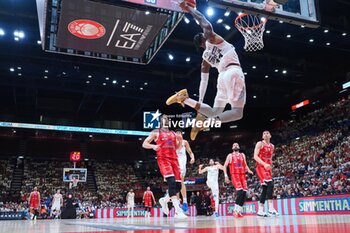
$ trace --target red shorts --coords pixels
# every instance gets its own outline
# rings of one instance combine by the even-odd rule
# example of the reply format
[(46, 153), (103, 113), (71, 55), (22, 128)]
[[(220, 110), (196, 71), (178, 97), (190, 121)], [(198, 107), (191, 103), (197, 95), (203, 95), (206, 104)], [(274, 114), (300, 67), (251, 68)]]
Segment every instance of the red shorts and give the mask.
[(257, 174), (260, 180), (261, 185), (266, 185), (265, 181), (266, 182), (272, 181), (272, 169), (267, 170), (263, 167), (265, 166), (260, 166), (258, 165), (256, 169)]
[(152, 207), (152, 201), (145, 201), (145, 207)]
[(232, 183), (236, 190), (242, 190), (247, 191), (247, 187), (246, 174), (244, 173), (240, 174), (238, 173), (234, 173), (236, 174), (231, 174), (231, 177)]
[(161, 174), (163, 175), (164, 179), (169, 177), (174, 176), (176, 181), (181, 182), (180, 170), (179, 163), (177, 158), (161, 157), (160, 158), (158, 157), (157, 161)]
[(31, 202), (30, 204), (30, 208), (33, 209), (38, 209), (39, 207), (39, 203), (38, 202), (34, 203)]

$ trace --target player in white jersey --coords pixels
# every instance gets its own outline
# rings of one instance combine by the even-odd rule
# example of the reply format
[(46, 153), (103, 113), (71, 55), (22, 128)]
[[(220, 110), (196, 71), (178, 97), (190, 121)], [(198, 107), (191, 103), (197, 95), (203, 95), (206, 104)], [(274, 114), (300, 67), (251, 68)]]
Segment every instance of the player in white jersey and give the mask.
[(193, 153), (187, 140), (184, 140), (182, 136), (182, 131), (177, 129), (176, 133), (178, 137), (176, 137), (180, 140), (181, 146), (177, 151), (176, 149), (176, 151), (178, 158), (180, 168), (181, 182), (181, 194), (183, 199), (183, 203), (182, 207), (185, 213), (186, 212), (188, 211), (187, 192), (186, 187), (184, 183), (184, 181), (186, 173), (186, 165), (187, 161), (186, 150), (189, 155), (190, 155), (191, 161), (190, 159), (190, 164), (192, 164), (195, 162), (195, 158)]
[(127, 194), (126, 200), (127, 198), (127, 209), (128, 215), (127, 213), (127, 218), (129, 218), (131, 212), (131, 216), (133, 219), (134, 215), (134, 209), (135, 201), (134, 203), (135, 192), (134, 194), (133, 189), (130, 189), (130, 190)]
[(61, 207), (63, 206), (63, 200), (62, 193), (61, 195), (59, 188), (56, 193), (57, 194), (54, 194), (52, 202), (51, 213), (50, 211), (50, 215), (51, 217), (53, 213), (54, 214), (56, 219), (57, 218), (58, 218), (60, 214)]
[(207, 186), (211, 189), (214, 199), (215, 203), (215, 216), (218, 217), (219, 194), (219, 185), (218, 180), (219, 174), (219, 170), (223, 170), (224, 172), (224, 168), (219, 162), (215, 162), (215, 164), (213, 159), (210, 159), (209, 161), (209, 165), (211, 166), (208, 166), (203, 169), (203, 164), (199, 165), (199, 174), (204, 174), (202, 173), (207, 172), (207, 183), (206, 181)]
[[(204, 32), (194, 36), (194, 43), (197, 49), (205, 49), (202, 56), (201, 73), (201, 79), (199, 89), (199, 100), (190, 99), (186, 88), (182, 90), (170, 97), (166, 100), (167, 106), (177, 102), (183, 106), (187, 105), (198, 111), (196, 120), (203, 121), (207, 118), (212, 121), (218, 120), (224, 123), (238, 120), (243, 117), (243, 111), (246, 100), (246, 95), (245, 78), (241, 68), (239, 59), (234, 46), (226, 41), (220, 36), (214, 32), (211, 23), (197, 10), (188, 5), (185, 0), (179, 5), (185, 12), (189, 12), (199, 23)], [(211, 67), (217, 68), (219, 74), (217, 84), (217, 93), (215, 98), (213, 108), (203, 102), (207, 88), (209, 77), (209, 71)], [(195, 126), (191, 132), (191, 140), (195, 139), (199, 131), (204, 129)], [(226, 104), (231, 104), (231, 110), (224, 111)]]

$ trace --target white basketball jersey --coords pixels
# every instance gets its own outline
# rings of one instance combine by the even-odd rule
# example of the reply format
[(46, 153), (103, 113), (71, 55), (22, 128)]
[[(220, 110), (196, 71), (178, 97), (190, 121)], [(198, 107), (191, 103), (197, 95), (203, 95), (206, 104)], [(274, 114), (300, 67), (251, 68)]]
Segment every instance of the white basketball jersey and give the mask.
[(216, 182), (218, 181), (219, 169), (215, 166), (210, 166), (208, 167), (207, 176), (207, 181)]
[(130, 193), (130, 191), (127, 195), (127, 202), (129, 203), (134, 202), (134, 199), (135, 193)]
[(183, 140), (181, 148), (177, 150), (176, 149), (177, 156), (178, 154), (178, 159), (186, 159), (186, 150), (184, 141)]
[(53, 198), (54, 198), (54, 202), (52, 202), (56, 205), (61, 205), (62, 204), (61, 201), (62, 195), (60, 194), (55, 194)]
[(222, 43), (218, 44), (214, 44), (210, 43), (207, 39), (206, 44), (206, 48), (204, 52), (203, 53), (202, 58), (207, 62), (213, 67), (217, 68), (219, 72), (223, 71), (230, 63), (240, 64), (240, 62), (237, 54), (233, 45), (224, 40)]

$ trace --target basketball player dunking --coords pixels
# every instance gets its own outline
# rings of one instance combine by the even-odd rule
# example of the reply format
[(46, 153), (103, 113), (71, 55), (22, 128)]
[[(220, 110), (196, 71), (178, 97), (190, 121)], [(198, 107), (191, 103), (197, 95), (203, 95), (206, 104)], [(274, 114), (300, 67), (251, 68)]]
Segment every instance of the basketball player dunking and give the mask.
[[(222, 37), (215, 33), (210, 22), (197, 10), (191, 7), (185, 0), (179, 5), (183, 10), (190, 13), (199, 23), (204, 32), (197, 34), (194, 38), (194, 43), (197, 49), (204, 49), (202, 57), (203, 59), (201, 67), (201, 79), (199, 89), (199, 100), (197, 101), (190, 98), (186, 89), (181, 90), (166, 101), (167, 105), (178, 103), (182, 105), (188, 105), (202, 114), (198, 114), (196, 120), (200, 121), (204, 121), (206, 117), (215, 120), (219, 120), (224, 123), (238, 120), (243, 117), (243, 111), (246, 100), (245, 78), (241, 68), (239, 59), (234, 46), (223, 39)], [(215, 99), (213, 108), (203, 102), (207, 88), (209, 76), (209, 71), (211, 67), (216, 67), (219, 73), (217, 84), (217, 93)], [(204, 129), (195, 127), (191, 130), (191, 140), (195, 139), (199, 131)], [(227, 104), (231, 104), (231, 110), (223, 112)]]
[[(177, 197), (177, 193), (181, 190), (181, 180), (179, 164), (177, 157), (176, 150), (181, 146), (174, 131), (169, 130), (169, 123), (167, 115), (162, 115), (160, 125), (161, 123), (160, 129), (153, 130), (143, 143), (143, 148), (156, 150), (157, 158), (157, 162), (161, 173), (168, 185), (169, 194), (170, 198), (167, 196), (158, 200), (161, 205), (164, 213), (167, 215), (169, 214), (169, 210), (167, 204), (171, 200), (175, 209), (175, 218), (182, 219), (187, 217), (183, 212), (180, 206), (179, 201)], [(151, 144), (153, 140), (157, 144)]]
[(40, 194), (37, 190), (37, 187), (34, 187), (33, 191), (30, 194), (29, 198), (30, 210), (31, 210), (35, 213), (33, 215), (32, 213), (31, 219), (34, 220), (32, 219), (36, 220), (39, 213), (40, 198)]
[(151, 209), (153, 205), (152, 201), (152, 199), (154, 203), (156, 203), (153, 193), (150, 189), (150, 187), (147, 187), (147, 190), (144, 192), (143, 199), (144, 204), (145, 208), (145, 217), (150, 217), (151, 215)]
[(177, 129), (176, 133), (179, 139), (181, 147), (176, 152), (177, 154), (180, 167), (181, 183), (181, 193), (183, 200), (183, 209), (186, 213), (188, 211), (187, 194), (186, 185), (185, 187), (184, 181), (186, 173), (186, 165), (187, 161), (186, 150), (189, 155), (190, 155), (191, 161), (190, 159), (190, 164), (192, 164), (195, 162), (195, 158), (193, 153), (187, 140), (184, 140), (182, 136), (182, 131)]
[(265, 200), (268, 199), (268, 214), (271, 216), (276, 216), (280, 214), (274, 209), (273, 204), (273, 188), (274, 188), (272, 176), (272, 158), (274, 150), (274, 144), (270, 143), (271, 135), (269, 131), (264, 131), (262, 136), (263, 140), (258, 142), (255, 147), (254, 154), (254, 159), (257, 163), (256, 171), (259, 178), (262, 186), (262, 192), (260, 196), (258, 212), (257, 216), (261, 216), (265, 217), (268, 216), (264, 211)]
[(233, 152), (227, 155), (226, 160), (224, 165), (225, 181), (227, 183), (229, 183), (229, 179), (227, 173), (227, 166), (230, 166), (230, 171), (232, 183), (236, 190), (236, 196), (234, 212), (234, 217), (243, 217), (242, 213), (244, 204), (246, 197), (247, 188), (246, 171), (251, 174), (254, 174), (247, 165), (246, 160), (244, 153), (239, 152), (240, 148), (238, 143), (233, 143), (232, 148)]
[(56, 194), (53, 197), (52, 205), (50, 215), (51, 217), (54, 212), (55, 212), (55, 218), (58, 218), (59, 217), (61, 208), (63, 204), (63, 198), (61, 192), (60, 194), (60, 190), (57, 190)]
[(215, 203), (215, 216), (218, 217), (219, 195), (219, 183), (218, 185), (219, 169), (224, 171), (224, 167), (218, 162), (215, 162), (215, 164), (213, 159), (210, 159), (209, 162), (209, 166), (203, 169), (203, 164), (199, 165), (199, 174), (203, 174), (203, 173), (207, 172), (207, 183), (206, 181), (207, 186), (211, 189)]
[(133, 189), (129, 189), (131, 190), (127, 193), (126, 199), (127, 201), (127, 209), (128, 215), (127, 213), (127, 218), (129, 218), (130, 214), (133, 219), (134, 215), (134, 210), (135, 202), (134, 200), (135, 196), (135, 192), (134, 194)]

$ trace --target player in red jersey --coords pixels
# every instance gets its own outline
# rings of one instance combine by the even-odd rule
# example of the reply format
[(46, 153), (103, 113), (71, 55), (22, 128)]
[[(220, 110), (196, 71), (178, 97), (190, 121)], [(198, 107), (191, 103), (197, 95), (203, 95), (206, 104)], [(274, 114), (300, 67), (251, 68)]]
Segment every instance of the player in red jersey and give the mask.
[[(160, 125), (161, 125), (160, 129), (153, 130), (150, 134), (144, 141), (142, 147), (148, 149), (152, 149), (156, 151), (157, 157), (157, 162), (161, 173), (168, 185), (169, 194), (170, 198), (167, 196), (159, 200), (162, 207), (164, 213), (167, 215), (169, 214), (169, 210), (166, 204), (171, 200), (175, 209), (175, 217), (180, 219), (187, 218), (180, 207), (180, 203), (177, 197), (177, 193), (181, 191), (181, 180), (179, 163), (177, 157), (176, 150), (180, 148), (180, 141), (177, 137), (175, 133), (169, 129), (169, 121), (167, 115), (162, 115)], [(151, 144), (154, 140), (156, 144)]]
[(143, 199), (144, 204), (145, 208), (145, 217), (150, 217), (151, 213), (151, 209), (153, 205), (152, 201), (152, 199), (154, 203), (156, 203), (153, 193), (150, 189), (150, 187), (147, 187), (147, 190), (144, 192)]
[(232, 183), (236, 190), (236, 196), (234, 212), (234, 217), (243, 217), (242, 212), (244, 203), (246, 198), (247, 186), (246, 175), (246, 171), (251, 174), (254, 174), (247, 165), (246, 160), (244, 153), (239, 152), (240, 148), (238, 143), (233, 143), (232, 148), (233, 152), (227, 155), (226, 160), (224, 165), (225, 181), (227, 183), (229, 183), (229, 179), (227, 173), (227, 166), (229, 166), (231, 177)]
[(36, 220), (39, 213), (40, 199), (40, 193), (37, 191), (37, 187), (34, 187), (33, 191), (30, 194), (29, 200), (30, 210), (32, 210), (34, 213), (31, 217), (32, 220)]
[(262, 187), (262, 194), (261, 192), (259, 207), (258, 212), (258, 216), (264, 216), (264, 217), (268, 216), (264, 211), (264, 204), (266, 199), (268, 199), (268, 214), (272, 216), (276, 216), (280, 214), (274, 209), (273, 204), (273, 191), (274, 185), (273, 187), (272, 170), (272, 160), (274, 149), (274, 144), (270, 143), (271, 135), (268, 130), (264, 131), (262, 136), (263, 140), (258, 142), (255, 147), (254, 154), (254, 159), (257, 163), (256, 171), (261, 183)]

